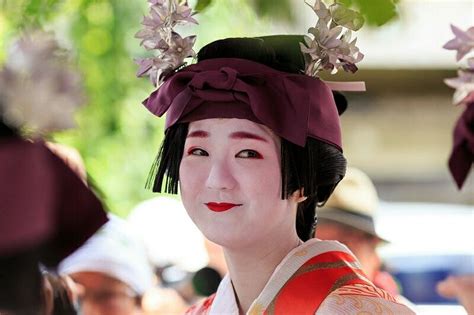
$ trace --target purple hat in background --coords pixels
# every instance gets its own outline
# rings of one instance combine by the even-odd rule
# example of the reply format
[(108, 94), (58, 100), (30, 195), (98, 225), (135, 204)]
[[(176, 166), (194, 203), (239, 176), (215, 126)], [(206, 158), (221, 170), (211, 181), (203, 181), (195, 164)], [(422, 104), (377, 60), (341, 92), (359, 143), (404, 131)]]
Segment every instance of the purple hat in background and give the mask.
[(57, 156), (50, 151), (42, 141), (32, 142), (14, 136), (0, 139), (0, 230), (3, 234), (0, 238), (0, 256), (6, 256), (13, 255), (31, 250), (41, 249), (41, 261), (48, 266), (54, 266), (80, 246), (98, 229), (107, 221), (107, 216), (100, 201), (75, 173)]

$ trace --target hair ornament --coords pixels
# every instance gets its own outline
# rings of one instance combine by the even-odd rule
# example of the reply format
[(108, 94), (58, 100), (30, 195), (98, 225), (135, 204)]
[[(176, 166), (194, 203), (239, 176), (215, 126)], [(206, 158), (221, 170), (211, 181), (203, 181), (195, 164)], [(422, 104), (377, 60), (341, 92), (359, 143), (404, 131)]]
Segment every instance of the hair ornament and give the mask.
[[(456, 123), (453, 135), (453, 146), (449, 162), (449, 168), (454, 179), (459, 189), (461, 189), (472, 167), (474, 160), (474, 132), (473, 128), (474, 124), (474, 57), (467, 58), (467, 67), (460, 67), (458, 70), (458, 77), (443, 80), (449, 86), (456, 89), (453, 98), (454, 105), (465, 105), (465, 109)], [(456, 61), (459, 61), (474, 50), (474, 27), (470, 27), (465, 32), (453, 25), (450, 25), (455, 37), (446, 43), (443, 48), (457, 51)]]
[(311, 7), (318, 17), (317, 25), (308, 29), (309, 36), (304, 36), (305, 42), (300, 44), (301, 50), (305, 56), (306, 66), (305, 74), (309, 76), (318, 77), (319, 72), (323, 70), (330, 70), (333, 75), (340, 69), (350, 72), (355, 73), (358, 69), (355, 64), (362, 60), (364, 56), (356, 45), (356, 37), (351, 41), (352, 31), (357, 31), (363, 26), (364, 20), (360, 13), (349, 9), (339, 3), (334, 3), (328, 7), (320, 0), (315, 0), (314, 5), (307, 4)]
[(3, 67), (0, 71), (0, 112), (3, 119), (6, 124), (16, 129), (21, 129), (29, 135), (37, 136), (50, 131), (69, 129), (75, 126), (74, 117), (75, 110), (84, 102), (80, 76), (75, 70), (71, 68), (64, 50), (60, 49), (52, 34), (37, 31), (28, 33), (13, 43)]
[[(470, 94), (474, 91), (474, 57), (467, 58), (467, 67), (460, 67), (458, 70), (458, 78), (449, 78), (444, 80), (445, 83), (456, 90), (453, 97), (453, 103), (456, 105), (470, 102), (474, 102), (474, 94)], [(450, 26), (455, 36), (455, 38), (447, 42), (443, 47), (448, 50), (457, 50), (456, 61), (460, 61), (468, 54), (474, 50), (474, 27), (471, 27), (467, 30), (465, 32), (453, 25)]]
[(199, 24), (193, 17), (196, 13), (188, 5), (187, 1), (173, 0), (148, 0), (150, 7), (149, 15), (144, 18), (141, 24), (145, 27), (134, 36), (142, 40), (140, 44), (147, 50), (151, 50), (157, 52), (154, 57), (139, 59), (135, 59), (140, 68), (137, 73), (137, 77), (148, 76), (155, 87), (159, 87), (163, 82), (166, 76), (185, 64), (184, 60), (190, 57), (194, 58), (196, 54), (193, 48), (196, 40), (196, 36), (188, 36), (184, 38), (174, 30), (176, 25)]

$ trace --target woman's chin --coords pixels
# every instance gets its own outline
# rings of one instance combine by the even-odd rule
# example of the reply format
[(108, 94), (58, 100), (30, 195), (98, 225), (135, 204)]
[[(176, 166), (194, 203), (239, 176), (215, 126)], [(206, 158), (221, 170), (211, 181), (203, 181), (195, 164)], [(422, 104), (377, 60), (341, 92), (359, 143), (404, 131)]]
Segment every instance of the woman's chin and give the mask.
[(206, 238), (212, 242), (229, 249), (246, 248), (253, 243), (252, 236), (247, 233), (243, 233), (234, 224), (234, 227), (214, 229), (210, 230), (202, 230), (202, 232)]

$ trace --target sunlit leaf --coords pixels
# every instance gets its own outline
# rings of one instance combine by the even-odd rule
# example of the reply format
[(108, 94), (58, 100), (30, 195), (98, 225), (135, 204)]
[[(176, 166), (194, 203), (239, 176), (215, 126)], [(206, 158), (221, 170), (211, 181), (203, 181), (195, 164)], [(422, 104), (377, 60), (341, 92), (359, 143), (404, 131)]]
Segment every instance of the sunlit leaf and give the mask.
[(351, 30), (356, 31), (362, 27), (364, 23), (364, 18), (359, 12), (349, 9), (345, 6), (338, 3), (335, 3), (329, 7), (334, 22), (338, 25), (343, 26)]
[(396, 3), (399, 1), (387, 0), (354, 0), (354, 1), (363, 13), (366, 18), (368, 24), (371, 25), (381, 26), (391, 20), (397, 16), (397, 12)]
[(195, 10), (198, 12), (200, 12), (204, 10), (212, 4), (212, 0), (198, 0), (197, 5), (196, 3)]
[(396, 6), (399, 1), (397, 0), (337, 0), (336, 2), (356, 10), (364, 17), (367, 24), (374, 26), (380, 26), (390, 21), (397, 16), (397, 8)]

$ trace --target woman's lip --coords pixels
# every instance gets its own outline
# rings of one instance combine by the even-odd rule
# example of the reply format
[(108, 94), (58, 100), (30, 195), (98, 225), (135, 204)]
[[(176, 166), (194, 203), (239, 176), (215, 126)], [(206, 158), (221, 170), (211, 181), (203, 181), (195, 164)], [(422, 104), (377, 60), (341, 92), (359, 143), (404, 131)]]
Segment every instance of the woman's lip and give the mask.
[(217, 212), (221, 212), (229, 210), (232, 208), (239, 206), (241, 206), (241, 204), (226, 203), (222, 203), (210, 202), (205, 204), (211, 211)]

